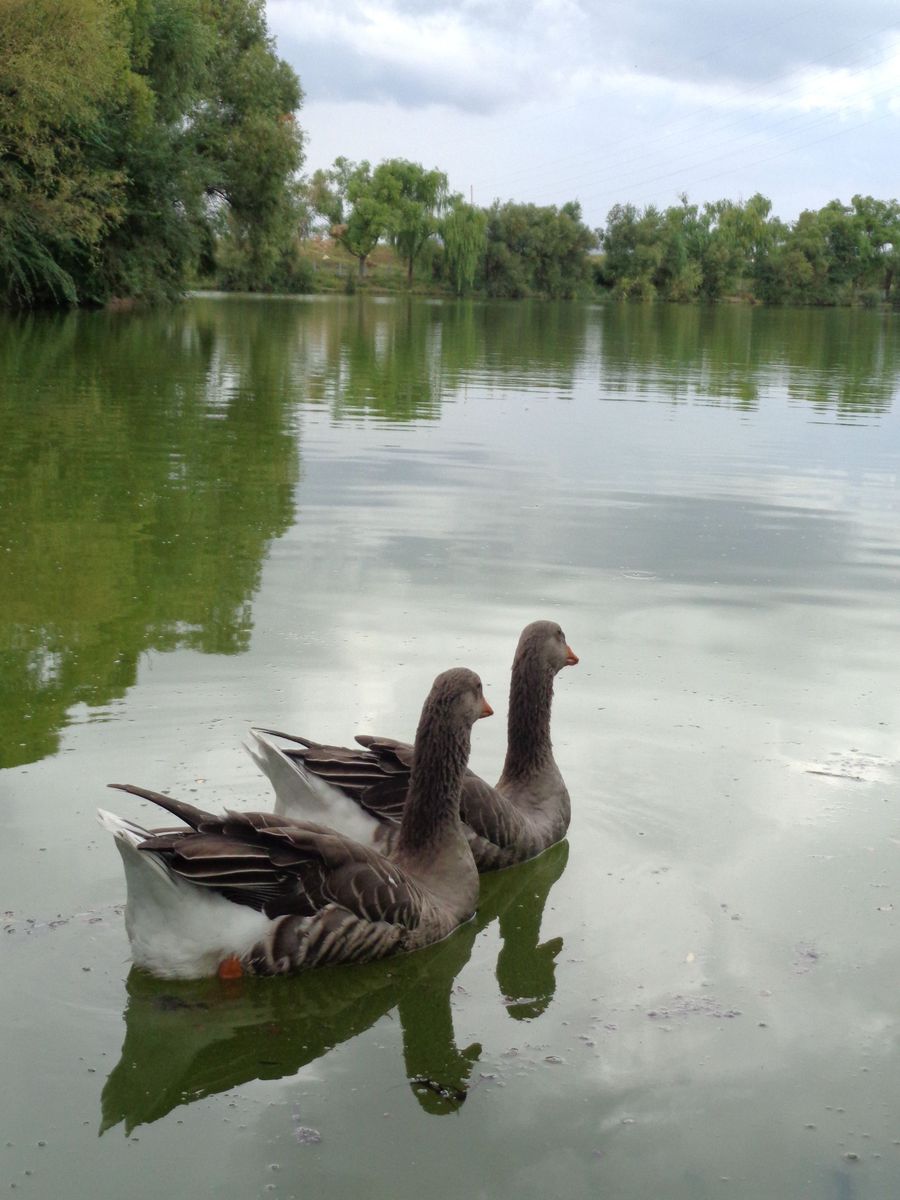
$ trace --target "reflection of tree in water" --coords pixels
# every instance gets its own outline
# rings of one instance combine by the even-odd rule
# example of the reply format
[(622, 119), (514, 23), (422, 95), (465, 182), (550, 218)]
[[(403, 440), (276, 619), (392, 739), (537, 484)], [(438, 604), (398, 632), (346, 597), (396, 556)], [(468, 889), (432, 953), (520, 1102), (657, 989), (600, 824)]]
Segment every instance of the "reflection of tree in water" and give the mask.
[(52, 752), (71, 704), (102, 705), (123, 694), (134, 681), (141, 652), (186, 646), (210, 653), (236, 653), (246, 647), (251, 626), (250, 604), (268, 542), (289, 526), (297, 468), (295, 441), (288, 424), (290, 381), (289, 341), (278, 326), (286, 311), (234, 310), (220, 304), (136, 317), (95, 314), (6, 322), (0, 340), (0, 376), (8, 387), (0, 421), (4, 572), (0, 573), (0, 766), (28, 762)]
[(54, 752), (72, 704), (107, 705), (134, 683), (141, 652), (186, 647), (209, 653), (235, 654), (248, 647), (252, 604), (268, 543), (289, 527), (297, 469), (293, 411), (298, 400), (326, 401), (337, 419), (366, 414), (403, 422), (438, 416), (442, 398), (460, 389), (470, 375), (515, 380), (522, 372), (568, 389), (584, 348), (585, 310), (562, 304), (489, 305), (369, 300), (327, 302), (196, 300), (180, 309), (138, 315), (85, 314), (16, 320), (5, 318), (0, 326), (0, 478), (3, 500), (0, 587), (0, 767), (29, 762)]
[(305, 356), (314, 366), (308, 376), (309, 398), (326, 402), (337, 420), (366, 416), (401, 422), (437, 418), (444, 399), (453, 396), (473, 373), (483, 378), (488, 370), (497, 385), (511, 378), (526, 378), (533, 384), (542, 380), (564, 391), (571, 389), (575, 369), (583, 354), (588, 311), (575, 305), (541, 303), (477, 304), (469, 302), (431, 303), (408, 299), (382, 302), (362, 301), (335, 310), (319, 306), (311, 306), (306, 322), (309, 337), (315, 339), (317, 352)]
[(664, 395), (676, 403), (695, 401), (745, 409), (758, 408), (760, 391), (782, 383), (790, 394), (821, 409), (847, 414), (889, 411), (900, 376), (900, 346), (889, 317), (861, 310), (763, 309), (741, 306), (607, 305), (602, 318), (603, 350), (601, 377), (606, 394), (633, 397)]
[(508, 1012), (516, 1019), (534, 1018), (546, 1009), (555, 991), (555, 961), (563, 939), (538, 944), (541, 920), (548, 894), (565, 867), (569, 848), (564, 842), (533, 861), (482, 880), (482, 898), (476, 918), (445, 941), (413, 955), (361, 966), (328, 968), (287, 979), (244, 979), (228, 986), (214, 979), (190, 983), (157, 980), (134, 969), (127, 979), (126, 1034), (120, 1058), (103, 1089), (101, 1132), (123, 1121), (128, 1134), (138, 1125), (159, 1120), (174, 1108), (257, 1079), (282, 1079), (371, 1027), (396, 1007), (402, 1024), (405, 1071), (414, 1095), (425, 1110), (437, 1114), (456, 1111), (466, 1098), (472, 1070), (482, 1051), (477, 1043), (458, 1049), (453, 1028), (451, 994), (455, 979), (469, 959), (477, 935), (498, 917), (502, 942), (496, 974)]

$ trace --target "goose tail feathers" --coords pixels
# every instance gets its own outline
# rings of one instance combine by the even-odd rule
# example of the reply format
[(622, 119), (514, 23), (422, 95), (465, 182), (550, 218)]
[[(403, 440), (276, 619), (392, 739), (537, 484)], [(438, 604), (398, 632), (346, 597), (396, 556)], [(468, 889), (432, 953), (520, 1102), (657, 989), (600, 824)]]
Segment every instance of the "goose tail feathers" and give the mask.
[(280, 816), (327, 825), (367, 846), (376, 846), (379, 821), (338, 788), (308, 771), (301, 758), (288, 753), (274, 741), (273, 737), (283, 737), (307, 748), (316, 749), (319, 744), (300, 737), (254, 727), (243, 746), (272, 785), (276, 797), (274, 812)]
[[(212, 890), (200, 887), (173, 874), (159, 855), (139, 849), (141, 842), (155, 835), (134, 822), (104, 810), (98, 810), (98, 821), (113, 835), (124, 865), (127, 893), (125, 924), (135, 964), (164, 978), (198, 978), (214, 974), (222, 962), (231, 955), (242, 956), (267, 935), (272, 923), (264, 914), (244, 905), (237, 905)], [(127, 786), (122, 789), (154, 800), (157, 794)], [(166, 805), (179, 816), (177, 809)]]

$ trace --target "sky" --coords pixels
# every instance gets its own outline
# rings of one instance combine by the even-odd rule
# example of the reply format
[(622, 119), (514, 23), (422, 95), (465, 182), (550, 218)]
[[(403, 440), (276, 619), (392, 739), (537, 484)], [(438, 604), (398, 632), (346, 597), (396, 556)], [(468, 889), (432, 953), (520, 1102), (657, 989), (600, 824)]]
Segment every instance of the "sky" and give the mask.
[(480, 205), (507, 199), (544, 205), (579, 200), (587, 225), (601, 227), (614, 204), (669, 206), (686, 193), (691, 201), (745, 200), (758, 191), (771, 199), (774, 213), (788, 221), (837, 197), (847, 203), (856, 192), (884, 199), (900, 198), (900, 0), (757, 0), (753, 5), (713, 0), (347, 0), (338, 7), (316, 0), (267, 0), (267, 19), (279, 53), (297, 70), (306, 96), (299, 120), (307, 134), (306, 171), (329, 166), (338, 155), (373, 162), (400, 156), (446, 172), (451, 188)]

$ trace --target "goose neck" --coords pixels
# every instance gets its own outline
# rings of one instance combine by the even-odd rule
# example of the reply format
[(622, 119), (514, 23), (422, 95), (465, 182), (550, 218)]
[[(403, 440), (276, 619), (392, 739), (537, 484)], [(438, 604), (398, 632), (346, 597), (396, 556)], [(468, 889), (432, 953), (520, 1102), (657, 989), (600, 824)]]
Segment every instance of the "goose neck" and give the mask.
[(503, 774), (506, 779), (519, 778), (538, 772), (553, 760), (550, 732), (550, 717), (553, 694), (554, 671), (531, 656), (519, 659), (513, 666), (509, 703), (507, 751)]
[(470, 750), (470, 729), (452, 726), (436, 707), (424, 711), (415, 738), (414, 759), (397, 848), (407, 854), (419, 854), (439, 844), (445, 831), (454, 828), (459, 822), (460, 792)]

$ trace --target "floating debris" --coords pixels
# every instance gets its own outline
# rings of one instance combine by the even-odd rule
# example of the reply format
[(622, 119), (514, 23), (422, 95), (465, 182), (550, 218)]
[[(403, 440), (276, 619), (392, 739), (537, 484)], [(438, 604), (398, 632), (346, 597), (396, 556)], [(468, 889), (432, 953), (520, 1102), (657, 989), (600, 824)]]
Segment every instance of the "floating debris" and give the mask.
[(732, 1019), (741, 1015), (741, 1010), (725, 1007), (711, 997), (688, 997), (677, 995), (668, 1007), (648, 1010), (647, 1017), (656, 1020), (668, 1020), (681, 1017), (696, 1015), (708, 1016), (718, 1019)]
[(408, 1080), (414, 1089), (424, 1089), (433, 1093), (443, 1099), (449, 1100), (462, 1104), (467, 1097), (467, 1089), (455, 1087), (451, 1085), (443, 1084), (436, 1080), (422, 1076), (416, 1076)]
[(852, 747), (849, 751), (834, 752), (823, 762), (801, 763), (797, 764), (805, 773), (818, 776), (864, 783), (887, 782), (891, 776), (891, 770), (897, 763), (876, 755), (866, 754)]
[(800, 943), (795, 947), (795, 951), (799, 957), (793, 964), (795, 971), (800, 974), (807, 973), (812, 967), (818, 963), (822, 955), (820, 951), (813, 945), (806, 943)]

